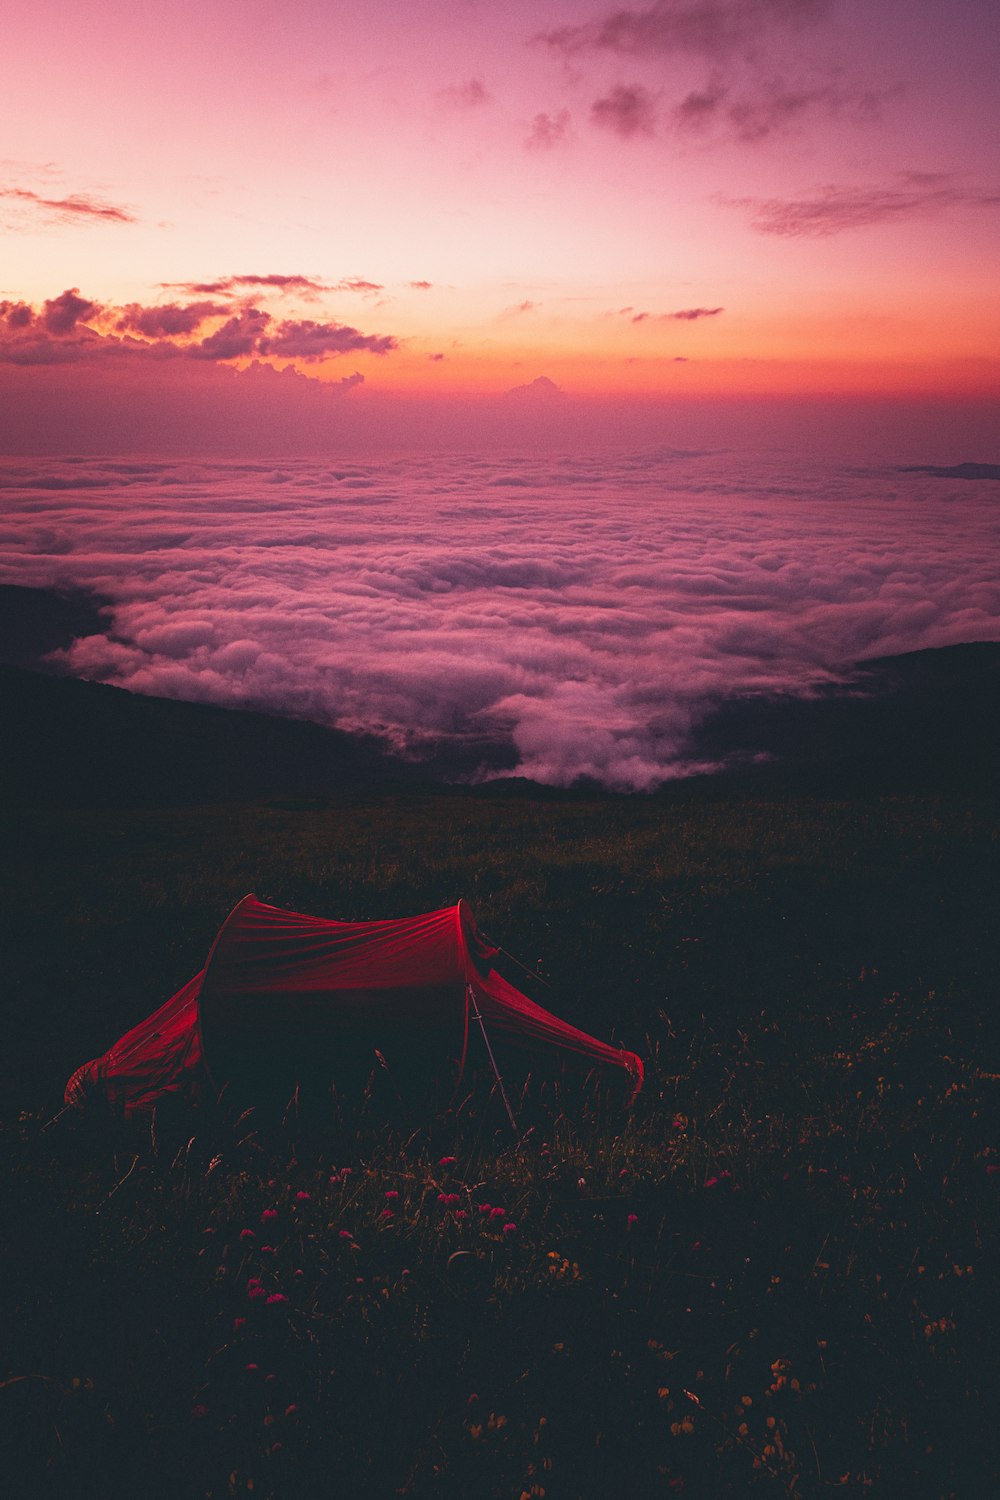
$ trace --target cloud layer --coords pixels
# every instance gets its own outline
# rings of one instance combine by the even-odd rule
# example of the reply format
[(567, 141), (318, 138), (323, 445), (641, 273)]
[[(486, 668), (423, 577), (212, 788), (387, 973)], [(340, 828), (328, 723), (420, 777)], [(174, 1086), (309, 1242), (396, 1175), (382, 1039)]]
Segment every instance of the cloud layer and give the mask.
[(77, 641), (64, 658), (72, 672), (152, 694), (268, 709), (383, 735), (391, 745), (417, 755), (440, 743), (513, 745), (522, 774), (558, 784), (588, 774), (617, 789), (644, 789), (691, 769), (687, 746), (692, 726), (728, 695), (750, 691), (807, 690), (862, 658), (1000, 635), (997, 482), (968, 486), (932, 475), (820, 468), (803, 463), (664, 451), (639, 458), (515, 461), (438, 459), (332, 466), (328, 463), (13, 462), (7, 465), (0, 544), (0, 582), (87, 589), (114, 601), (106, 633)]
[[(383, 356), (399, 347), (395, 336), (367, 334), (350, 325), (330, 320), (276, 319), (270, 312), (246, 302), (231, 304), (201, 299), (193, 302), (107, 307), (87, 299), (74, 287), (45, 302), (40, 310), (22, 302), (0, 301), (0, 363), (27, 365), (71, 363), (101, 359), (162, 359), (180, 356), (211, 362), (258, 356), (315, 361), (361, 351)], [(224, 295), (251, 283), (281, 291), (300, 290), (303, 280), (313, 292), (321, 286), (298, 276), (242, 276), (186, 286), (186, 291)], [(354, 279), (336, 287), (366, 293), (380, 290), (377, 284)]]

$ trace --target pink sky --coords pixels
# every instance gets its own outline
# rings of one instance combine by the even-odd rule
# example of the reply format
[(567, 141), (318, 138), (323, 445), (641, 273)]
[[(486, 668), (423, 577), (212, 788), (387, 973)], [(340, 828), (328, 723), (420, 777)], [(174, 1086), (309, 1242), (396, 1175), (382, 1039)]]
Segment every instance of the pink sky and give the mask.
[(838, 446), (866, 431), (914, 457), (983, 457), (997, 418), (1000, 236), (1000, 19), (993, 1), (931, 0), (663, 0), (620, 10), (596, 0), (383, 0), (366, 10), (321, 0), (179, 0), (164, 12), (119, 1), (15, 0), (5, 13), (0, 180), (0, 392), (3, 451), (317, 449), (661, 438), (783, 439), (804, 424)]

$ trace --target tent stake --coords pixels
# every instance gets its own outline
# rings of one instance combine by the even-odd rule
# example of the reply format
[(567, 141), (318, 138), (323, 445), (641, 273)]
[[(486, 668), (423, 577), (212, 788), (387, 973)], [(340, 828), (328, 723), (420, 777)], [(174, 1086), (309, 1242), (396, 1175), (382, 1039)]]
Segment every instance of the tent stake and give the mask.
[(478, 1023), (481, 1030), (489, 1058), (512, 1129), (517, 1135), (517, 1125), (494, 1055), (478, 1005), (474, 989), (470, 983), (467, 988), (474, 1017)]

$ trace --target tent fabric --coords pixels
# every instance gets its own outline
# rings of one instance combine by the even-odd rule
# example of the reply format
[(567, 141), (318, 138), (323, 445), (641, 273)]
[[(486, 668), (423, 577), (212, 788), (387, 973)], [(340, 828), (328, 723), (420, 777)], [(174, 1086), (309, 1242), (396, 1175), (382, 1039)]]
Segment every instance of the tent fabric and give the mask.
[(226, 1075), (226, 1059), (249, 1047), (265, 1060), (288, 1033), (334, 1053), (339, 1042), (362, 1037), (373, 1047), (387, 1046), (393, 1038), (437, 1035), (463, 1070), (469, 1038), (470, 1013), (477, 1011), (491, 1037), (522, 1047), (554, 1049), (627, 1071), (639, 1088), (644, 1070), (637, 1055), (605, 1044), (543, 1009), (505, 980), (491, 965), (498, 951), (482, 940), (466, 902), (411, 918), (353, 923), (321, 919), (267, 905), (250, 894), (235, 907), (220, 929), (203, 969), (156, 1012), (125, 1035), (101, 1057), (77, 1070), (66, 1087), (66, 1103), (77, 1103), (95, 1092), (129, 1115), (146, 1112), (171, 1095), (195, 1099), (218, 1088)]

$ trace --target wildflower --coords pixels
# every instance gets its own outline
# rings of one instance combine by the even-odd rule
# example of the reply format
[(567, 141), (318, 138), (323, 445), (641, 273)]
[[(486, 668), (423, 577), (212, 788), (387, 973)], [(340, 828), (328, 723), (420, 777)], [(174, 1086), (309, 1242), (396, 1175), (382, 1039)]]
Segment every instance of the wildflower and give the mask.
[(262, 1255), (270, 1254), (272, 1255), (276, 1253), (275, 1247), (269, 1244), (260, 1245), (260, 1251)]
[(304, 1276), (304, 1272), (301, 1268), (297, 1268), (293, 1273), (295, 1278), (301, 1278)]
[(239, 1237), (241, 1241), (252, 1241), (256, 1238), (254, 1231), (248, 1228), (244, 1228), (240, 1233)]
[(449, 1167), (456, 1164), (457, 1158), (452, 1155), (446, 1155), (441, 1158), (438, 1163), (438, 1166), (444, 1168)]
[(339, 1239), (349, 1241), (353, 1240), (353, 1236), (352, 1232), (346, 1229), (341, 1229), (339, 1232)]
[(502, 1219), (506, 1217), (506, 1211), (501, 1207), (493, 1207), (490, 1211), (490, 1219), (493, 1220)]
[(293, 1416), (298, 1412), (298, 1407), (296, 1403), (291, 1403), (285, 1409), (284, 1415), (287, 1419)]
[(268, 1208), (263, 1211), (261, 1218), (262, 1223), (267, 1223), (276, 1220), (278, 1216), (278, 1211), (274, 1208)]
[(987, 1175), (993, 1175), (1000, 1171), (1000, 1165), (993, 1163), (988, 1163), (985, 1169)]
[(193, 1420), (200, 1420), (207, 1416), (208, 1410), (204, 1404), (197, 1403), (192, 1406), (190, 1415)]
[(342, 1167), (339, 1174), (340, 1178), (345, 1180), (351, 1175), (352, 1169), (349, 1167)]
[(392, 1208), (386, 1207), (381, 1212), (380, 1217), (384, 1220), (391, 1221), (394, 1217), (394, 1212)]
[(503, 1225), (503, 1233), (507, 1238), (511, 1237), (517, 1233), (517, 1225), (513, 1222), (508, 1222)]
[(234, 1318), (233, 1326), (234, 1332), (237, 1332), (246, 1325), (246, 1318), (241, 1316)]
[(296, 1194), (296, 1202), (310, 1202), (312, 1194), (307, 1191), (298, 1191)]
[(245, 1365), (245, 1369), (249, 1372), (253, 1372), (259, 1369), (259, 1365), (255, 1362), (249, 1362)]
[(267, 1297), (266, 1289), (259, 1284), (248, 1287), (248, 1296), (249, 1300), (260, 1300)]
[(391, 1202), (399, 1199), (399, 1193), (395, 1190), (388, 1190), (385, 1194), (385, 1199)]
[(620, 1179), (627, 1178), (630, 1174), (630, 1169), (626, 1166), (621, 1168), (618, 1175)]
[(626, 1223), (628, 1230), (631, 1230), (637, 1226), (639, 1221), (637, 1213), (632, 1212), (628, 1214)]
[(456, 1209), (454, 1212), (454, 1217), (456, 1221), (461, 1221), (468, 1217), (466, 1209)]
[(719, 1179), (717, 1176), (712, 1176), (706, 1180), (704, 1187), (707, 1189), (711, 1189), (718, 1185)]
[(287, 1303), (289, 1299), (284, 1293), (276, 1292), (267, 1296), (267, 1305)]
[(490, 1214), (492, 1210), (492, 1206), (487, 1202), (484, 1202), (477, 1205), (479, 1214)]
[(445, 1207), (453, 1207), (461, 1202), (461, 1196), (456, 1193), (440, 1193), (437, 1200), (439, 1204)]

